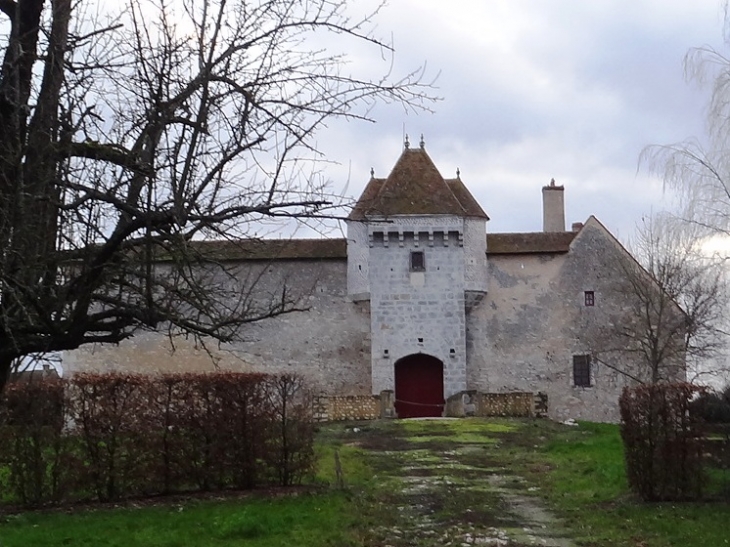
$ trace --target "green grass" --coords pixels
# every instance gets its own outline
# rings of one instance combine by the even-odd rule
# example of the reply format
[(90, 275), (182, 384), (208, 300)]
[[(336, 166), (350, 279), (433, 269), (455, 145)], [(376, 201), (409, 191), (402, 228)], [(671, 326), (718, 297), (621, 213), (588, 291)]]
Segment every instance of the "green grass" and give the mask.
[(416, 437), (420, 435), (430, 435), (435, 431), (442, 432), (443, 436), (448, 435), (451, 442), (468, 442), (492, 440), (491, 435), (497, 433), (506, 433), (514, 431), (521, 427), (522, 423), (520, 420), (503, 419), (499, 420), (458, 419), (456, 420), (440, 420), (435, 422), (427, 420), (407, 420), (399, 422), (400, 426), (412, 437)]
[[(715, 546), (730, 545), (730, 505), (721, 502), (705, 503), (643, 503), (629, 493), (624, 467), (623, 450), (617, 425), (582, 423), (578, 428), (556, 430), (532, 457), (533, 479), (539, 480), (547, 500), (566, 520), (580, 545), (601, 546), (625, 545), (641, 547), (696, 546)], [(539, 469), (540, 464), (548, 465), (549, 473)]]
[(321, 546), (343, 547), (358, 545), (353, 513), (342, 509), (349, 504), (346, 494), (331, 492), (327, 494), (290, 496), (272, 499), (254, 499), (191, 503), (173, 506), (94, 510), (70, 515), (59, 512), (28, 513), (6, 518), (0, 529), (0, 545), (7, 547), (23, 546), (52, 547), (65, 545), (84, 546), (126, 547), (130, 546), (169, 547), (197, 546), (224, 547), (244, 544), (248, 547)]
[(611, 500), (626, 493), (628, 488), (624, 466), (622, 443), (617, 426), (608, 424), (581, 423), (579, 428), (566, 431), (546, 443), (542, 450), (548, 463), (552, 464), (549, 479), (555, 495), (569, 498), (572, 503), (578, 504)]
[(359, 431), (367, 430), (368, 425), (359, 425), (357, 434), (352, 426), (346, 423), (329, 424), (320, 430), (318, 434), (318, 441), (315, 447), (317, 467), (314, 479), (316, 485), (333, 487), (337, 486), (336, 462), (335, 452), (339, 458), (345, 488), (360, 487), (366, 487), (373, 478), (372, 470), (368, 464), (366, 452), (358, 446)]

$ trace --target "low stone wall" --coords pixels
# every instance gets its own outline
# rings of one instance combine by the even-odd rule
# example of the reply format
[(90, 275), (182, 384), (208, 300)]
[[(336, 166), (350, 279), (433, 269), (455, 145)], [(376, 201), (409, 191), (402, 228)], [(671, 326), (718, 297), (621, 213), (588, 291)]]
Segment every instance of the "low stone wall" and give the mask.
[(529, 392), (487, 393), (472, 391), (464, 391), (451, 396), (446, 402), (446, 415), (458, 417), (463, 416), (492, 417), (547, 417), (547, 395), (543, 393), (534, 394)]
[[(474, 391), (463, 391), (448, 398), (445, 407), (445, 415), (451, 417), (475, 416), (480, 417), (547, 417), (547, 395), (543, 393), (516, 392), (508, 393), (485, 393)], [(394, 391), (382, 391), (380, 395), (364, 396), (319, 396), (314, 399), (314, 420), (321, 421), (365, 420), (396, 417), (394, 406)]]
[(381, 397), (377, 395), (370, 396), (320, 396), (315, 398), (314, 405), (314, 417), (316, 421), (368, 420), (376, 419), (380, 418), (382, 414), (381, 407)]
[(533, 403), (534, 399), (532, 393), (477, 393), (476, 416), (492, 416), (515, 417), (530, 417), (533, 413)]

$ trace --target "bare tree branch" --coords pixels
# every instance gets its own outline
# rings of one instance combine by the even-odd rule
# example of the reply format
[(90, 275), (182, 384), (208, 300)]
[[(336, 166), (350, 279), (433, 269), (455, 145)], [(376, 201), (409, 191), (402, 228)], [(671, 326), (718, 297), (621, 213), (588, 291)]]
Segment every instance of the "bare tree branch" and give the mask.
[(366, 44), (379, 56), (393, 48), (372, 34), (378, 9), (358, 19), (351, 16), (351, 0), (186, 0), (179, 4), (154, 0), (132, 0), (117, 13), (91, 20), (72, 0), (0, 0), (0, 10), (11, 19), (0, 76), (0, 389), (13, 362), (23, 355), (72, 349), (91, 342), (117, 342), (134, 335), (136, 329), (164, 329), (229, 341), (245, 323), (305, 308), (305, 293), (293, 291), (284, 278), (272, 288), (265, 269), (239, 269), (204, 258), (195, 241), (223, 237), (233, 240), (249, 237), (251, 224), (262, 219), (312, 219), (329, 216), (333, 200), (311, 166), (325, 157), (316, 145), (316, 135), (333, 119), (369, 120), (376, 102), (396, 102), (408, 110), (428, 109), (431, 90), (422, 70), (394, 78), (391, 64), (375, 79), (345, 73), (346, 54), (353, 43)]
[(611, 289), (607, 299), (623, 303), (593, 325), (590, 337), (593, 341), (592, 352), (597, 360), (635, 381), (651, 383), (683, 379), (697, 371), (715, 366), (712, 360), (723, 353), (727, 341), (722, 326), (728, 303), (728, 289), (723, 264), (703, 254), (696, 231), (666, 215), (649, 218), (640, 226), (632, 246), (633, 253), (638, 262), (627, 254), (613, 258), (607, 272), (611, 280)]
[(14, 22), (17, 5), (16, 1), (10, 0), (0, 0), (0, 11), (10, 18), (10, 22)]

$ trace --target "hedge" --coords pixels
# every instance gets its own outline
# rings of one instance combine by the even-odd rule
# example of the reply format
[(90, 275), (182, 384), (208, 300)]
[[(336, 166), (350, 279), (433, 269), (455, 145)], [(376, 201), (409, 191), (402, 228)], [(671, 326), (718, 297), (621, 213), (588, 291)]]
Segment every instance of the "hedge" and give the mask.
[(686, 383), (644, 385), (631, 388), (625, 388), (620, 399), (621, 434), (624, 445), (627, 476), (630, 488), (643, 499), (647, 501), (689, 500), (701, 498), (705, 479), (702, 464), (702, 424), (690, 410), (692, 399), (703, 389)]
[(0, 470), (0, 503), (33, 506), (81, 501), (105, 501), (164, 494), (251, 488), (270, 485), (288, 486), (300, 482), (313, 466), (313, 427), (310, 395), (301, 379), (293, 375), (270, 375), (223, 372), (208, 374), (179, 374), (154, 376), (123, 374), (78, 374), (70, 379), (8, 384), (0, 399)]

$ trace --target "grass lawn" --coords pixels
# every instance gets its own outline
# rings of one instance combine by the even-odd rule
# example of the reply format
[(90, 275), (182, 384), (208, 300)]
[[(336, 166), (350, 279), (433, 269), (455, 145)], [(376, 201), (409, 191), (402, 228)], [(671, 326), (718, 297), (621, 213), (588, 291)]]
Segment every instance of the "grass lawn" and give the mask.
[(551, 434), (533, 432), (532, 436), (538, 443), (539, 449), (525, 459), (528, 474), (543, 487), (543, 493), (549, 502), (567, 522), (579, 544), (598, 546), (626, 545), (639, 547), (690, 546), (714, 547), (730, 544), (730, 504), (725, 502), (689, 503), (642, 503), (629, 494), (624, 467), (622, 445), (617, 425), (581, 423), (579, 427), (569, 428), (550, 425)]
[(314, 495), (306, 494), (268, 499), (252, 498), (241, 500), (188, 502), (169, 506), (91, 510), (70, 514), (55, 512), (28, 513), (7, 518), (0, 528), (0, 546), (5, 547), (46, 547), (67, 545), (80, 546), (131, 547), (135, 546), (174, 547), (200, 546), (221, 547), (244, 545), (254, 547), (323, 546), (344, 547), (358, 545), (357, 532), (351, 513), (342, 509), (349, 503), (344, 493), (326, 493)]

